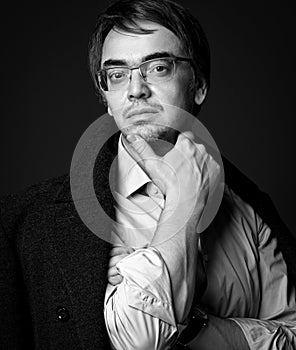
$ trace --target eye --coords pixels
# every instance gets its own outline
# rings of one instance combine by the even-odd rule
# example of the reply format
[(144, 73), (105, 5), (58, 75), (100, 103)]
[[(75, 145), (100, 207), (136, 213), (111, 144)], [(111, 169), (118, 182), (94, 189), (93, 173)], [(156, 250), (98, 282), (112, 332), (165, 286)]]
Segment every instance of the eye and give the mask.
[(162, 60), (158, 60), (160, 61), (150, 62), (150, 63), (148, 67), (147, 72), (150, 76), (160, 77), (164, 77), (171, 73), (172, 69), (172, 65), (170, 61)]
[(162, 72), (167, 71), (168, 68), (166, 66), (162, 65), (159, 65), (155, 67), (154, 66), (153, 71), (161, 73)]
[(120, 82), (124, 80), (125, 80), (128, 75), (128, 74), (125, 70), (111, 69), (113, 70), (109, 70), (107, 74), (108, 78), (108, 80), (112, 82), (113, 83)]

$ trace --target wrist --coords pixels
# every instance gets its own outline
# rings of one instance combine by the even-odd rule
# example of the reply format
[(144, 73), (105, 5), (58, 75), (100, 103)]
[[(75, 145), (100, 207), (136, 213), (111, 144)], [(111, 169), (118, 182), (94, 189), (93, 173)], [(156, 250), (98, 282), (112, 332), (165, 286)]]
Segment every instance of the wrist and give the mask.
[(207, 313), (198, 305), (194, 305), (191, 310), (189, 317), (189, 321), (187, 326), (178, 339), (177, 344), (178, 346), (186, 348), (189, 348), (188, 343), (189, 343), (194, 339), (201, 333), (203, 329), (207, 327), (209, 319)]

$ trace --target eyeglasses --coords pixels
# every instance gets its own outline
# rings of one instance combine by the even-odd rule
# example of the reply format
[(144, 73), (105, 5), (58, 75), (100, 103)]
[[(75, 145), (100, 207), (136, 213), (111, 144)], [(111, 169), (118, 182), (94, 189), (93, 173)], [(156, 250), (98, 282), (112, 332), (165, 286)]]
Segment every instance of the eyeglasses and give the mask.
[(143, 80), (149, 84), (160, 84), (169, 80), (173, 78), (175, 74), (176, 68), (176, 62), (181, 61), (188, 62), (192, 63), (192, 60), (188, 58), (176, 57), (165, 57), (163, 58), (159, 58), (148, 60), (135, 67), (121, 66), (116, 66), (99, 70), (97, 74), (99, 84), (102, 90), (107, 91), (115, 91), (120, 90), (126, 88), (131, 78), (132, 71), (138, 69), (141, 76)]

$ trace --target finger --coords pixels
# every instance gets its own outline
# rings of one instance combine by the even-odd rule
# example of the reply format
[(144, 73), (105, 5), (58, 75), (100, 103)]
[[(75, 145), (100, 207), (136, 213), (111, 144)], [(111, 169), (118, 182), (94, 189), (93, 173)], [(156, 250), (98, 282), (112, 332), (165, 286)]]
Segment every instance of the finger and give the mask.
[(116, 265), (116, 264), (124, 258), (130, 254), (123, 254), (121, 255), (117, 255), (112, 257), (109, 261), (109, 267)]
[(177, 146), (178, 148), (179, 145), (184, 143), (190, 145), (194, 145), (194, 134), (192, 132), (188, 131), (181, 133), (178, 136), (177, 141), (175, 146)]
[(187, 131), (182, 134), (179, 135), (176, 145), (176, 148), (181, 152), (187, 155), (188, 156), (194, 156), (195, 159), (197, 163), (200, 167), (203, 167), (203, 164), (206, 162), (210, 155), (208, 153), (206, 148), (204, 144), (194, 142), (194, 136), (192, 132)]
[(119, 284), (123, 281), (123, 277), (120, 275), (116, 275), (118, 276), (113, 276), (109, 278), (108, 277), (108, 282), (114, 286), (115, 286)]
[(113, 267), (108, 269), (107, 277), (109, 282), (110, 283), (114, 285), (120, 283), (123, 279), (123, 278), (120, 274), (117, 268), (115, 266)]
[(114, 267), (110, 267), (108, 270), (107, 275), (108, 279), (111, 277), (113, 277), (119, 274), (120, 276), (120, 274), (117, 268), (115, 267), (117, 266), (112, 266)]
[(190, 131), (186, 131), (184, 132), (179, 134), (179, 136), (187, 138), (194, 142), (195, 138), (194, 134), (192, 134), (194, 133)]
[(180, 154), (186, 157), (194, 156), (196, 152), (197, 148), (195, 143), (194, 142), (194, 136), (192, 132), (187, 131), (183, 133), (179, 133), (177, 141), (175, 146), (176, 150), (180, 152)]
[(135, 249), (123, 246), (115, 246), (115, 247), (111, 249), (110, 254), (111, 257), (118, 255), (127, 254), (129, 254), (133, 252), (134, 250)]
[(126, 136), (127, 141), (125, 145), (127, 146), (128, 151), (137, 162), (140, 162), (141, 165), (145, 159), (158, 158), (159, 158), (154, 152), (153, 150), (147, 142), (142, 138), (138, 135), (131, 134)]

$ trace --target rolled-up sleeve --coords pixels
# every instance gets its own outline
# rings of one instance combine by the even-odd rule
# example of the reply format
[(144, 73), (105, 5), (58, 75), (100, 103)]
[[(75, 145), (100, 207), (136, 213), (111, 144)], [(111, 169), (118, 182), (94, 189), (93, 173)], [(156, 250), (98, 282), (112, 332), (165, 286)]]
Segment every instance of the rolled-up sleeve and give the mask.
[(178, 332), (174, 313), (170, 280), (168, 271), (164, 261), (158, 251), (154, 248), (147, 248), (145, 249), (139, 249), (123, 259), (117, 264), (117, 268), (123, 277), (122, 283), (114, 287), (109, 285), (106, 295), (105, 304), (105, 320), (110, 339), (113, 346), (116, 350), (137, 349), (145, 350), (162, 349), (169, 349), (176, 339)]

